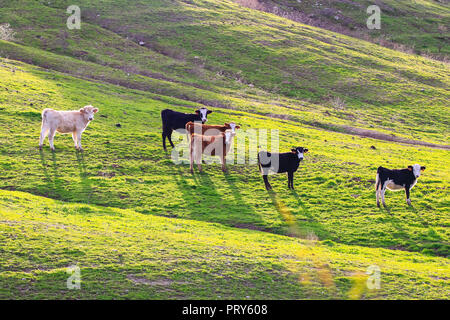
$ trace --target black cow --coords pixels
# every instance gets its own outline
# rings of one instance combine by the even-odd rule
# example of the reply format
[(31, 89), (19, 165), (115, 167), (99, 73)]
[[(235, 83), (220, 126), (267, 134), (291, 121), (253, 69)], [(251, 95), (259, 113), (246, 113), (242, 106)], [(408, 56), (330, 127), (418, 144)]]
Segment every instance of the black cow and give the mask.
[(408, 166), (408, 168), (399, 170), (391, 170), (380, 166), (377, 170), (376, 183), (376, 194), (377, 206), (380, 207), (380, 196), (384, 207), (386, 206), (385, 201), (385, 194), (386, 188), (392, 191), (397, 191), (405, 189), (406, 194), (406, 200), (408, 205), (411, 205), (410, 195), (410, 191), (416, 183), (419, 176), (420, 176), (421, 172), (425, 170), (425, 167), (417, 164), (412, 166)]
[(285, 153), (272, 153), (264, 151), (260, 151), (258, 154), (258, 163), (261, 174), (262, 174), (266, 189), (268, 190), (272, 189), (267, 177), (270, 171), (277, 173), (282, 173), (287, 172), (288, 178), (288, 188), (294, 189), (293, 179), (294, 173), (298, 169), (300, 162), (304, 157), (304, 153), (308, 153), (308, 149), (301, 147), (291, 149), (291, 152)]
[(181, 129), (185, 129), (186, 124), (190, 121), (195, 122), (200, 122), (205, 123), (207, 120), (207, 115), (213, 112), (205, 108), (201, 108), (196, 110), (194, 114), (189, 114), (178, 112), (168, 109), (162, 110), (161, 113), (162, 125), (163, 133), (162, 131), (163, 147), (166, 152), (166, 137), (167, 137), (172, 147), (174, 147), (171, 137), (173, 130)]

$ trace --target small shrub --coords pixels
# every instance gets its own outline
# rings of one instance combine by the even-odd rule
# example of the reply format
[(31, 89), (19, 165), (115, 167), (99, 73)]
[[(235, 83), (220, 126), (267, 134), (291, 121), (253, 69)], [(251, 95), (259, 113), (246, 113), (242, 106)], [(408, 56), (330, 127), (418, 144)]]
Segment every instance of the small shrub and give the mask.
[(346, 108), (346, 105), (344, 100), (339, 97), (335, 97), (330, 100), (330, 103), (332, 107), (338, 110), (342, 110)]

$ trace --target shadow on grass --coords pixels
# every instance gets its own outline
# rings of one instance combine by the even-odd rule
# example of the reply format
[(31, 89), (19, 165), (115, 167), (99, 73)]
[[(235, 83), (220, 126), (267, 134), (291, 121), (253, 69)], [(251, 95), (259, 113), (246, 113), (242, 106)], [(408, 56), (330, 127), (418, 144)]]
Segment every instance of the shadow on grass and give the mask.
[(303, 202), (295, 190), (290, 190), (290, 194), (296, 199), (298, 206), (302, 209), (301, 214), (308, 219), (300, 219), (294, 215), (290, 209), (278, 195), (274, 190), (267, 190), (267, 193), (271, 199), (274, 206), (286, 224), (288, 235), (291, 236), (305, 239), (318, 236), (321, 240), (328, 239), (330, 236), (328, 232), (318, 223), (307, 207)]
[[(265, 223), (256, 213), (251, 206), (246, 203), (229, 174), (225, 174), (225, 180), (229, 185), (229, 190), (231, 190), (232, 201), (224, 199), (226, 196), (219, 193), (212, 178), (212, 174), (206, 171), (216, 170), (209, 166), (204, 166), (206, 170), (201, 173), (194, 171), (194, 174), (189, 173), (189, 167), (186, 165), (175, 165), (173, 177), (175, 180), (179, 190), (182, 192), (185, 203), (185, 207), (188, 211), (188, 217), (192, 219), (206, 221), (223, 223), (230, 226), (249, 229), (264, 230), (261, 226)], [(190, 184), (189, 180), (193, 181), (194, 185)]]
[(87, 205), (91, 203), (92, 189), (91, 182), (88, 176), (87, 170), (86, 169), (86, 165), (84, 157), (84, 153), (77, 150), (76, 153), (77, 161), (79, 170), (80, 182), (80, 193), (86, 201)]
[[(63, 181), (58, 173), (58, 165), (56, 156), (55, 151), (51, 153), (51, 164), (49, 164), (49, 160), (47, 160), (45, 154), (43, 150), (39, 150), (40, 154), (41, 162), (46, 181), (47, 181), (48, 194), (44, 196), (57, 199), (60, 198), (59, 194), (57, 193), (63, 185)], [(48, 167), (51, 167), (51, 172), (49, 172)]]

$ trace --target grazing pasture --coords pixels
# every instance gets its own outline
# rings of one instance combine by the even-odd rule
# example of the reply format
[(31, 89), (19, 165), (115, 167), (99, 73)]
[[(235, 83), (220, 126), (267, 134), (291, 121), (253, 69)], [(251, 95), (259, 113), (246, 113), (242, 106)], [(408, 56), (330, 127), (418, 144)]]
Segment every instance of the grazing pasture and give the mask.
[[(119, 87), (80, 80), (56, 73), (50, 73), (20, 63), (3, 60), (0, 71), (2, 78), (2, 106), (0, 157), (0, 189), (17, 190), (60, 200), (123, 208), (131, 208), (140, 213), (207, 221), (289, 235), (290, 230), (283, 216), (284, 210), (293, 215), (301, 237), (312, 231), (321, 239), (351, 244), (407, 250), (445, 256), (449, 254), (448, 213), (449, 151), (404, 145), (319, 130), (285, 121), (242, 112), (217, 109), (211, 116), (216, 124), (239, 120), (241, 127), (236, 136), (248, 128), (280, 129), (280, 151), (289, 150), (297, 144), (308, 146), (309, 152), (296, 173), (295, 192), (286, 192), (286, 175), (270, 176), (275, 192), (269, 193), (265, 190), (257, 165), (228, 165), (229, 174), (223, 174), (219, 164), (212, 164), (204, 174), (191, 176), (188, 165), (175, 165), (161, 147), (161, 126), (160, 111), (170, 106), (186, 112), (193, 111), (174, 98), (171, 104), (152, 99), (142, 92), (129, 90)], [(38, 151), (41, 107), (63, 105), (70, 109), (85, 103), (86, 98), (101, 110), (84, 134), (85, 148), (84, 155), (74, 152), (72, 139), (67, 136), (58, 138), (58, 152), (52, 154), (50, 150)], [(406, 167), (412, 161), (426, 165), (427, 169), (420, 178), (412, 194), (413, 207), (409, 208), (404, 200), (404, 194), (396, 193), (389, 194), (388, 210), (376, 208), (375, 187), (376, 170), (380, 164), (391, 167)], [(12, 67), (17, 70), (11, 77)], [(180, 134), (179, 141), (186, 137)]]
[[(93, 205), (65, 203), (24, 193), (0, 190), (0, 240), (2, 244), (0, 278), (0, 296), (4, 299), (184, 299), (360, 299), (406, 299), (437, 299), (445, 297), (448, 287), (449, 259), (413, 253), (298, 239), (251, 230), (231, 228), (218, 224), (140, 214), (134, 211)], [(368, 290), (365, 285), (367, 278), (365, 272), (368, 265), (378, 265), (382, 271), (381, 290)], [(81, 290), (66, 290), (67, 265), (78, 264), (81, 270)]]
[[(156, 1), (78, 1), (83, 10), (82, 31), (61, 29), (69, 1), (38, 2), (22, 0), (20, 10), (10, 2), (0, 0), (0, 20), (10, 22), (17, 41), (0, 41), (0, 244), (0, 298), (130, 298), (273, 299), (328, 298), (350, 299), (447, 298), (449, 286), (450, 225), (449, 68), (445, 63), (388, 49), (356, 39), (246, 8), (228, 0)], [(257, 154), (246, 147), (244, 155), (232, 147), (227, 159), (247, 158), (245, 164), (227, 163), (228, 173), (222, 172), (220, 163), (205, 164), (203, 174), (189, 172), (189, 160), (177, 165), (171, 160), (172, 148), (163, 151), (161, 111), (166, 109), (192, 114), (204, 107), (210, 110), (208, 125), (239, 124), (234, 140), (237, 144), (251, 130), (265, 130), (279, 137), (279, 153), (304, 145), (309, 150), (295, 174), (294, 190), (287, 189), (285, 173), (268, 177), (274, 190), (266, 191), (257, 163)], [(100, 109), (82, 135), (84, 152), (75, 151), (71, 135), (57, 135), (55, 153), (48, 148), (39, 149), (41, 114), (46, 107), (58, 110), (77, 110), (88, 104)], [(388, 194), (387, 208), (376, 206), (375, 179), (378, 167), (403, 168), (417, 163), (426, 168), (411, 193), (411, 207), (405, 201), (404, 192)], [(82, 290), (66, 289), (67, 266), (79, 265), (82, 277)], [(371, 265), (381, 269), (381, 289), (369, 290), (365, 285)], [(174, 152), (188, 153), (186, 134), (173, 133)], [(270, 145), (257, 149), (272, 151)]]

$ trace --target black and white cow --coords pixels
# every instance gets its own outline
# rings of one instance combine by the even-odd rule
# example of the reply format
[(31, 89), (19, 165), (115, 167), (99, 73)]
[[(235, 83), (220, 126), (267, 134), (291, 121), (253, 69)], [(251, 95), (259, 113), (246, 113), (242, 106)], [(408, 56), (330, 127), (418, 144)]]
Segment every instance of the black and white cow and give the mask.
[(167, 137), (172, 147), (174, 147), (171, 137), (173, 130), (181, 129), (185, 129), (186, 124), (190, 121), (193, 122), (200, 122), (204, 124), (207, 120), (207, 115), (213, 112), (204, 107), (196, 110), (194, 114), (189, 114), (178, 112), (169, 109), (161, 110), (162, 127), (163, 133), (162, 131), (163, 147), (166, 151), (166, 137)]
[(294, 174), (297, 170), (301, 161), (303, 160), (304, 154), (308, 152), (308, 149), (301, 147), (291, 149), (291, 152), (285, 153), (272, 153), (264, 151), (260, 151), (258, 154), (258, 163), (261, 174), (262, 174), (266, 189), (268, 190), (272, 189), (267, 177), (270, 171), (277, 173), (282, 173), (287, 172), (288, 178), (288, 188), (294, 189), (293, 178)]
[(406, 200), (409, 206), (411, 204), (410, 195), (410, 191), (416, 183), (419, 176), (420, 176), (421, 172), (425, 170), (425, 167), (418, 164), (416, 164), (405, 169), (395, 170), (391, 170), (380, 166), (377, 170), (376, 181), (376, 194), (377, 206), (380, 207), (380, 197), (384, 206), (386, 206), (385, 201), (385, 193), (386, 189), (393, 191), (405, 190), (406, 194)]

